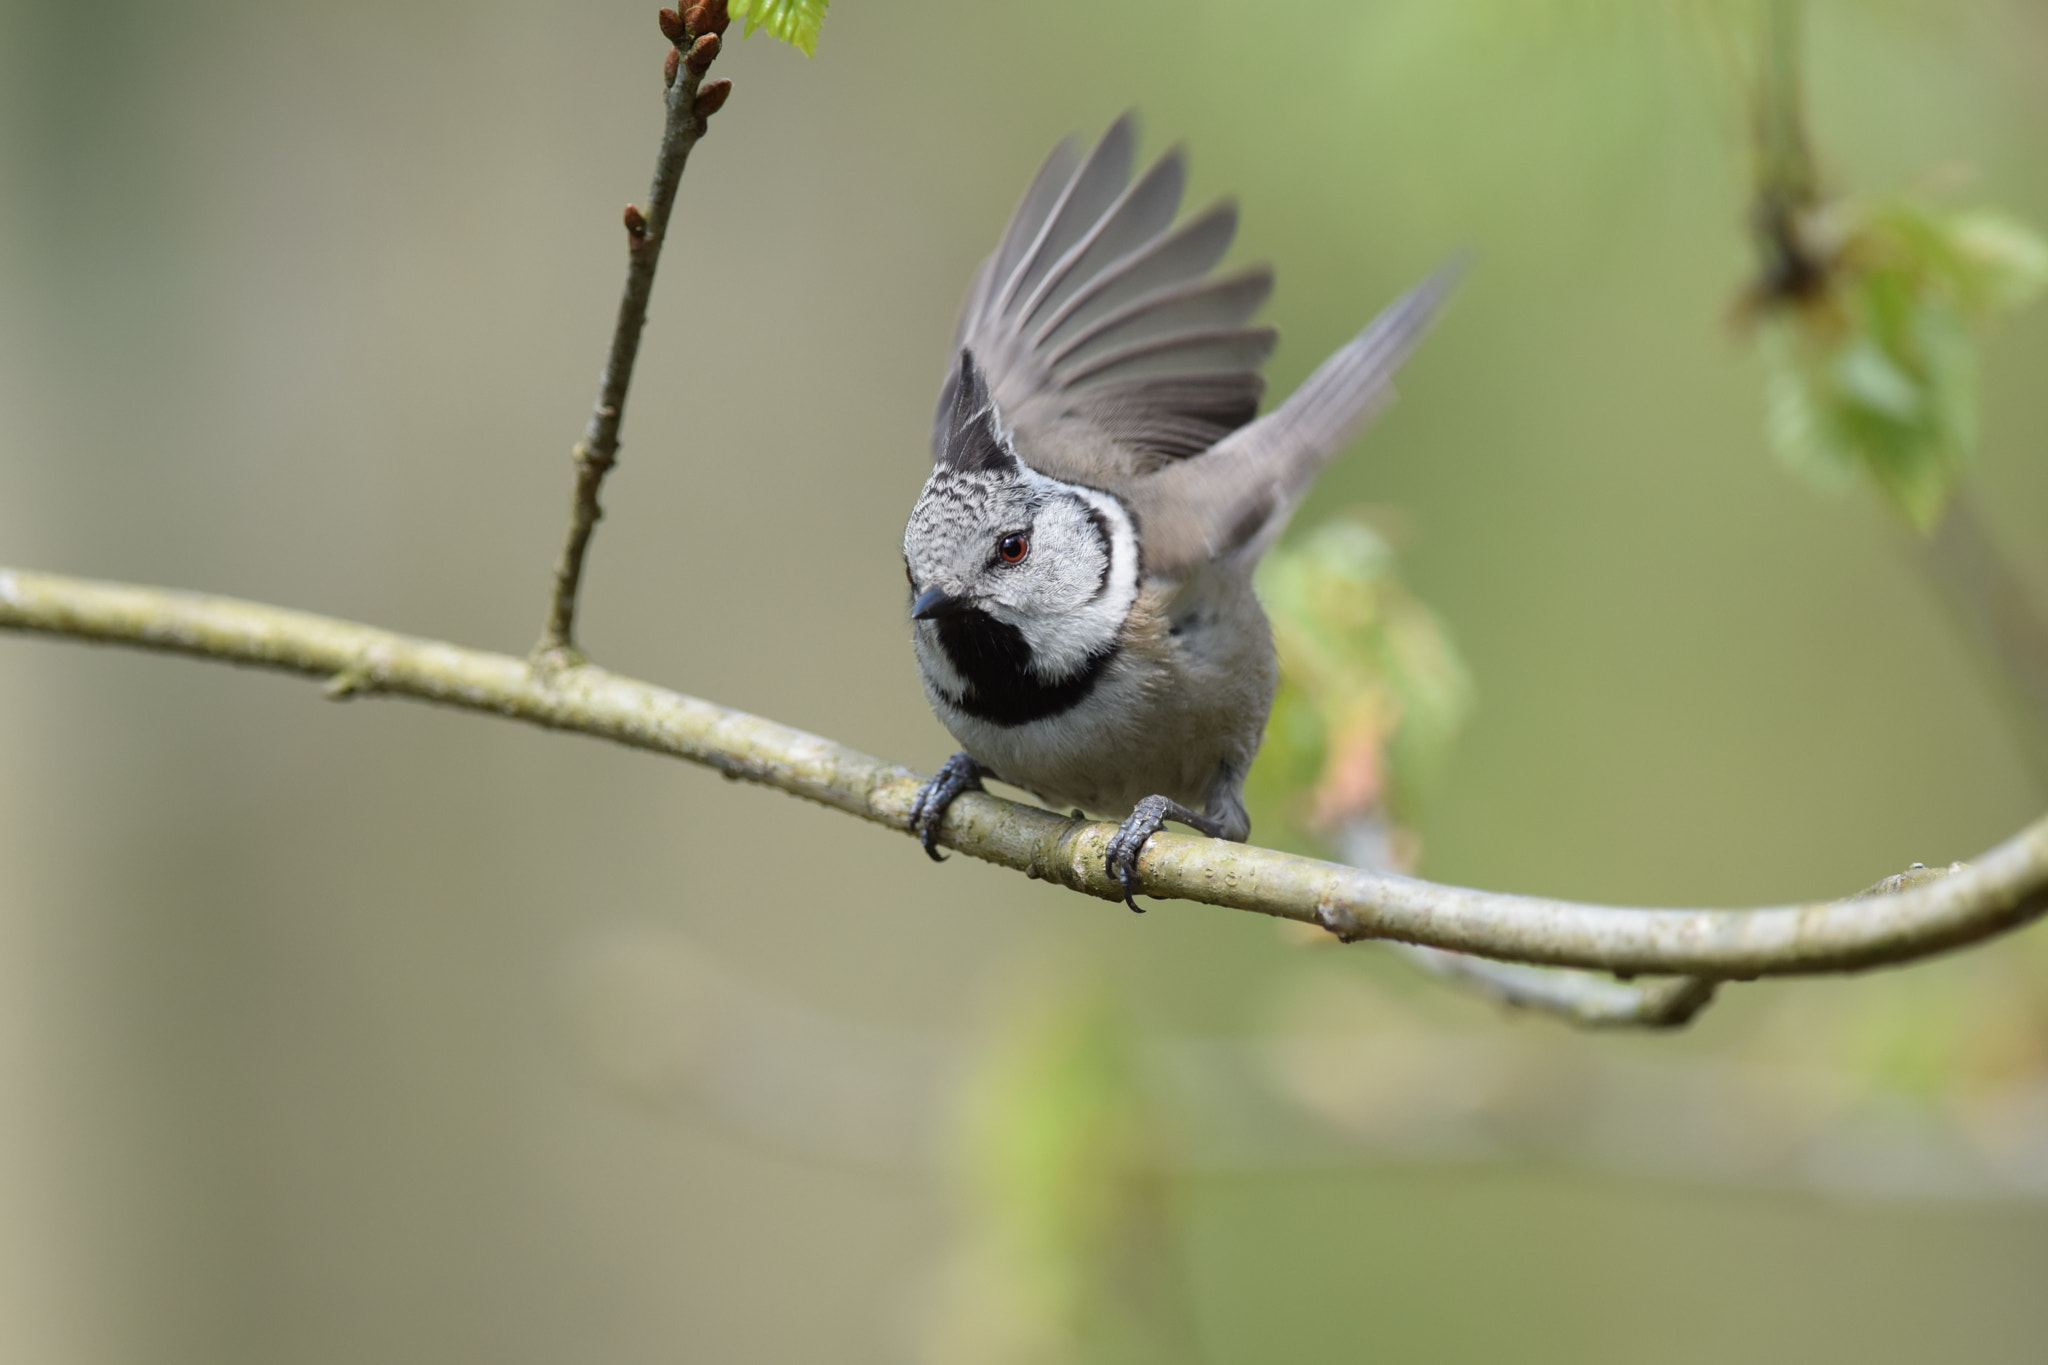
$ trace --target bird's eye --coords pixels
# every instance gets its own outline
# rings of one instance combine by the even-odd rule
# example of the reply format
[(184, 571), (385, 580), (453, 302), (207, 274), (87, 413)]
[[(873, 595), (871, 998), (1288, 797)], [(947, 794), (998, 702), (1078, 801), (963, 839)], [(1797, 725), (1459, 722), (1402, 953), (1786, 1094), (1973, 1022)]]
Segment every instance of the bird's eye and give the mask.
[(999, 542), (997, 548), (999, 557), (1003, 562), (1013, 564), (1022, 561), (1029, 552), (1029, 543), (1027, 538), (1020, 534), (1005, 535)]

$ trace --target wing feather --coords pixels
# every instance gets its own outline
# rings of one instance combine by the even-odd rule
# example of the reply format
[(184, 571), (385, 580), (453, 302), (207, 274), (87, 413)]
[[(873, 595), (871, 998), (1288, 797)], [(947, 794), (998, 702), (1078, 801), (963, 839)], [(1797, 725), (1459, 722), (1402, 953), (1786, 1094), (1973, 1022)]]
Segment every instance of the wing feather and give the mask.
[(1183, 282), (1200, 280), (1221, 260), (1233, 238), (1237, 224), (1235, 205), (1226, 200), (1218, 203), (1108, 269), (1080, 289), (1039, 329), (1032, 342), (1037, 347), (1055, 346), (1107, 314), (1161, 289)]
[(1079, 165), (1080, 155), (1075, 139), (1068, 137), (1059, 143), (1041, 167), (1016, 210), (999, 246), (983, 274), (983, 280), (1007, 282), (1060, 202)]
[(1198, 456), (1160, 467), (1137, 480), (1127, 493), (1138, 519), (1147, 574), (1176, 577), (1205, 561), (1239, 554), (1255, 558), (1276, 538), (1317, 473), (1392, 396), (1392, 376), (1425, 334), (1463, 267), (1454, 261), (1402, 296), (1327, 360), (1280, 407), (1237, 430)]
[(1056, 308), (1107, 267), (1161, 235), (1173, 223), (1185, 185), (1185, 162), (1178, 148), (1162, 157), (1144, 176), (1132, 184), (1056, 264), (1017, 309), (1018, 328), (1027, 330), (1042, 312)]
[(1269, 297), (1273, 282), (1271, 271), (1261, 267), (1222, 279), (1189, 281), (1163, 288), (1102, 316), (1057, 344), (1039, 343), (1056, 372), (1074, 368), (1122, 347), (1179, 333), (1243, 325)]
[(1277, 331), (1270, 327), (1240, 327), (1191, 330), (1157, 336), (1115, 349), (1087, 363), (1055, 373), (1066, 388), (1079, 388), (1092, 383), (1153, 376), (1168, 377), (1192, 371), (1256, 371), (1269, 356), (1277, 341)]
[(933, 427), (933, 458), (942, 459), (962, 352), (972, 354), (1022, 458), (1058, 465), (1066, 477), (1086, 476), (1113, 487), (1162, 462), (1198, 453), (1254, 417), (1264, 384), (1258, 372), (1275, 342), (1272, 330), (1245, 325), (1271, 289), (1271, 273), (1261, 270), (1213, 281), (1206, 278), (1227, 249), (1237, 224), (1234, 207), (1221, 203), (1175, 228), (1186, 177), (1183, 154), (1172, 149), (1133, 182), (1136, 119), (1127, 113), (1084, 156), (1063, 142), (1040, 169), (993, 253), (978, 271), (956, 334), (956, 363), (943, 388)]
[(1080, 242), (1120, 197), (1129, 180), (1134, 157), (1135, 119), (1128, 113), (1111, 126), (1070, 179), (1053, 210), (994, 301), (997, 310), (1011, 311), (1073, 246)]

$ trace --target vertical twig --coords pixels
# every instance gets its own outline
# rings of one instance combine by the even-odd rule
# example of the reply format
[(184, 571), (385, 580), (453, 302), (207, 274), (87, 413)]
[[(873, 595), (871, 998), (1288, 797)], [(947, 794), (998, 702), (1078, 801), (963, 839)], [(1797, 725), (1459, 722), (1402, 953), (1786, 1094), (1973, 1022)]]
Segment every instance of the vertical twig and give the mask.
[(1804, 122), (1803, 65), (1803, 0), (1765, 0), (1760, 16), (1761, 25), (1753, 118), (1758, 184), (1797, 199), (1811, 199), (1816, 192), (1814, 167)]
[(1827, 283), (1828, 262), (1807, 238), (1806, 221), (1819, 200), (1818, 179), (1806, 129), (1802, 80), (1803, 0), (1764, 0), (1759, 16), (1757, 63), (1751, 95), (1751, 131), (1754, 185), (1752, 227), (1762, 260), (1760, 274), (1751, 291), (1752, 302), (1761, 305), (1806, 301), (1822, 293)]
[(659, 15), (661, 30), (673, 45), (664, 69), (666, 117), (646, 210), (629, 203), (624, 213), (628, 252), (628, 271), (597, 399), (584, 435), (572, 451), (576, 474), (568, 534), (556, 568), (552, 602), (544, 631), (532, 654), (536, 665), (562, 667), (584, 662), (574, 639), (575, 612), (585, 556), (595, 525), (602, 515), (597, 496), (605, 476), (616, 463), (622, 415), (655, 276), (677, 190), (690, 151), (730, 92), (729, 80), (703, 81), (728, 25), (727, 0), (701, 0), (682, 14), (664, 8)]
[(2048, 786), (2048, 618), (2016, 570), (2004, 559), (1967, 496), (1954, 495), (1933, 531), (1916, 545), (1918, 557), (1978, 654), (1999, 675), (2000, 689), (2022, 734), (2032, 770), (2038, 782)]

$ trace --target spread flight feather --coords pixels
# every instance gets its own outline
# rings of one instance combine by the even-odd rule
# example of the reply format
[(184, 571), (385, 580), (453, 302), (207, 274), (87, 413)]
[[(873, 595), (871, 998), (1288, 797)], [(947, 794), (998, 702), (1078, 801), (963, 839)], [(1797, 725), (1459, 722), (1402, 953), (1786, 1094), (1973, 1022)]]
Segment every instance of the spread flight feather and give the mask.
[(1185, 181), (1184, 157), (1176, 147), (1133, 182), (1135, 119), (1126, 113), (1084, 158), (1070, 139), (1055, 148), (1026, 193), (996, 249), (978, 272), (956, 334), (955, 365), (941, 393), (933, 431), (933, 457), (941, 461), (953, 428), (964, 351), (984, 373), (994, 406), (1021, 459), (1043, 474), (1116, 494), (1135, 514), (1147, 574), (1172, 579), (1218, 558), (1256, 559), (1275, 539), (1318, 471), (1391, 396), (1391, 376), (1424, 334), (1459, 271), (1442, 269), (1388, 308), (1273, 411), (1254, 420), (1265, 383), (1260, 371), (1278, 336), (1272, 328), (1248, 323), (1272, 288), (1272, 273), (1263, 266), (1209, 279), (1235, 232), (1236, 209), (1224, 201), (1174, 228)]

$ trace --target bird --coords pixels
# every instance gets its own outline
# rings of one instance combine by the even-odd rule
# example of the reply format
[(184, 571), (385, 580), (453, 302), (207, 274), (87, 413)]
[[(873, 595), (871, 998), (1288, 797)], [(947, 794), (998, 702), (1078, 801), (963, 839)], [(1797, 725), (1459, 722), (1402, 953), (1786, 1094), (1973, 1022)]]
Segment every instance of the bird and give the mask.
[(954, 799), (992, 777), (1058, 807), (1119, 819), (1104, 865), (1136, 912), (1138, 853), (1168, 820), (1239, 843), (1251, 833), (1242, 790), (1271, 708), (1279, 672), (1270, 627), (1253, 589), (1253, 572), (1322, 468), (1391, 398), (1391, 378), (1430, 326), (1463, 266), (1454, 260), (1399, 297), (1269, 413), (1257, 415), (1276, 329), (1250, 321), (1273, 289), (1266, 265), (1214, 274), (1236, 231), (1237, 209), (1227, 198), (1176, 224), (1186, 178), (1184, 152), (1175, 146), (1134, 179), (1136, 118), (1125, 113), (1085, 155), (1071, 137), (1051, 152), (973, 280), (959, 320), (931, 431), (932, 468), (911, 511), (902, 542), (916, 662), (930, 706), (962, 748), (915, 795), (909, 825), (935, 860), (940, 823)]

